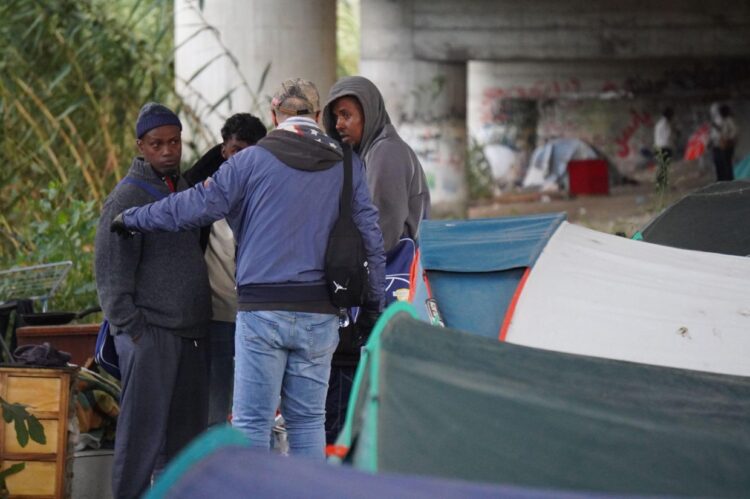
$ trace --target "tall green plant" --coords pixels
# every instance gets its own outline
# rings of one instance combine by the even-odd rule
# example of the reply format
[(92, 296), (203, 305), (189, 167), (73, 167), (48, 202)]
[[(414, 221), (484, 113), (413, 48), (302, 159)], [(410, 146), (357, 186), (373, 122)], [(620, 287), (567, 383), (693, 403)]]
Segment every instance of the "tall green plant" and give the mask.
[(122, 176), (134, 151), (133, 126), (140, 106), (148, 100), (158, 100), (179, 108), (180, 101), (174, 92), (172, 58), (172, 0), (135, 0), (116, 2), (100, 0), (6, 0), (0, 4), (0, 44), (3, 48), (0, 64), (0, 155), (3, 167), (0, 171), (0, 268), (71, 259), (77, 264), (66, 283), (57, 306), (76, 307), (95, 302), (92, 272), (93, 232), (101, 201)]
[(466, 170), (467, 184), (469, 199), (473, 201), (492, 198), (494, 194), (494, 182), (490, 165), (485, 155), (482, 145), (472, 138), (471, 138), (469, 147), (467, 148), (466, 161)]
[(667, 200), (667, 195), (669, 187), (669, 169), (671, 162), (671, 157), (663, 150), (658, 150), (655, 155), (656, 165), (657, 166), (656, 170), (655, 185), (657, 196), (657, 210), (661, 210), (666, 206)]
[(340, 77), (358, 74), (359, 70), (360, 42), (360, 0), (337, 0), (337, 76)]

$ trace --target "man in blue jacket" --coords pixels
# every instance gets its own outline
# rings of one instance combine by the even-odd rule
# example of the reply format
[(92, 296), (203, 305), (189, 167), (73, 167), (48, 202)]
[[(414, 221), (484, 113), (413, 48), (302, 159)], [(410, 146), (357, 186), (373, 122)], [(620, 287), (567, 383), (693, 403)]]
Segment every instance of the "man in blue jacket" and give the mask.
[[(288, 430), (290, 453), (324, 459), (324, 438), (325, 402), (331, 359), (338, 342), (338, 311), (330, 302), (324, 276), (324, 258), (329, 234), (337, 218), (343, 182), (342, 148), (325, 134), (317, 124), (320, 113), (319, 94), (313, 83), (298, 78), (284, 81), (272, 100), (272, 121), (276, 128), (257, 144), (234, 155), (212, 177), (192, 189), (144, 207), (126, 210), (115, 221), (111, 229), (127, 236), (130, 231), (177, 231), (197, 228), (226, 217), (237, 239), (237, 272), (238, 304), (233, 425), (246, 432), (254, 446), (268, 448), (274, 416), (281, 394), (281, 409)], [(370, 272), (368, 300), (363, 313), (374, 315), (382, 310), (385, 280), (383, 242), (377, 211), (371, 202), (361, 161), (353, 157), (353, 218), (363, 237)]]

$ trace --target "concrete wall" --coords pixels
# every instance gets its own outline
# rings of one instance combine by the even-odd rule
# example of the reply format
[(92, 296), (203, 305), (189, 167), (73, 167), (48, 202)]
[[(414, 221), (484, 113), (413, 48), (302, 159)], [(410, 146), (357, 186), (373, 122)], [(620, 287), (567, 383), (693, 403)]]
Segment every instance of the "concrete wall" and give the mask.
[(252, 112), (269, 124), (269, 98), (282, 80), (291, 77), (304, 77), (316, 83), (323, 99), (336, 78), (336, 0), (215, 0), (205, 1), (201, 10), (198, 0), (175, 0), (176, 88), (189, 102), (192, 112), (205, 123), (205, 136), (191, 138), (206, 146), (220, 140), (219, 129), (228, 116), (237, 112)]
[[(730, 103), (742, 130), (750, 130), (750, 115), (746, 114), (750, 84), (750, 2), (727, 0), (659, 0), (625, 3), (613, 0), (540, 0), (533, 2), (522, 0), (362, 0), (362, 74), (371, 77), (383, 90), (392, 117), (426, 166), (436, 202), (458, 205), (467, 201), (459, 164), (463, 155), (454, 149), (462, 142), (460, 98), (463, 84), (467, 86), (468, 145), (483, 150), (504, 188), (520, 179), (534, 147), (561, 136), (584, 139), (605, 153), (620, 170), (627, 174), (649, 161), (643, 153), (652, 147), (653, 127), (665, 105), (675, 107), (677, 129), (683, 142), (708, 116), (708, 107), (713, 100)], [(448, 89), (450, 96), (442, 97), (437, 105), (419, 103), (430, 87)], [(750, 151), (750, 134), (743, 133), (738, 149), (738, 157)]]
[(622, 173), (630, 174), (650, 163), (649, 154), (653, 144), (653, 128), (665, 106), (674, 107), (678, 149), (684, 147), (689, 136), (708, 120), (710, 103), (714, 101), (729, 102), (743, 133), (737, 152), (737, 159), (750, 152), (749, 136), (750, 116), (746, 111), (750, 102), (750, 64), (742, 59), (712, 61), (664, 60), (580, 62), (513, 62), (505, 63), (475, 62), (469, 63), (468, 120), (470, 137), (483, 148), (500, 188), (507, 188), (520, 181), (533, 148), (555, 138), (579, 138), (594, 146), (606, 155)]
[(414, 54), (418, 59), (445, 61), (486, 60), (578, 60), (582, 59), (621, 60), (672, 57), (684, 58), (747, 57), (750, 38), (750, 2), (739, 0), (662, 0), (625, 2), (614, 0), (467, 0), (459, 2), (452, 0), (411, 0)]
[(464, 62), (456, 63), (433, 62), (416, 59), (413, 51), (412, 38), (413, 19), (410, 2), (396, 2), (388, 0), (362, 1), (361, 12), (361, 54), (360, 71), (362, 75), (371, 79), (382, 92), (387, 110), (400, 135), (416, 152), (425, 171), (430, 188), (434, 215), (460, 216), (464, 214), (466, 198), (465, 174), (466, 124), (466, 66)]

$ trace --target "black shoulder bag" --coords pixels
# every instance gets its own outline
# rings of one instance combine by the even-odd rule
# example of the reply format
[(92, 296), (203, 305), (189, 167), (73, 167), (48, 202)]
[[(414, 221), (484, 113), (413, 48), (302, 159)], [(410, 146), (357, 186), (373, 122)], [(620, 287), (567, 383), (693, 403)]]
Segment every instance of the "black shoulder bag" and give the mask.
[(354, 221), (352, 215), (353, 184), (352, 165), (352, 153), (349, 145), (343, 143), (344, 161), (344, 176), (342, 192), (340, 202), (340, 213), (329, 236), (325, 259), (325, 275), (331, 300), (334, 306), (341, 308), (347, 308), (359, 306), (365, 304), (368, 288), (368, 264), (361, 234)]

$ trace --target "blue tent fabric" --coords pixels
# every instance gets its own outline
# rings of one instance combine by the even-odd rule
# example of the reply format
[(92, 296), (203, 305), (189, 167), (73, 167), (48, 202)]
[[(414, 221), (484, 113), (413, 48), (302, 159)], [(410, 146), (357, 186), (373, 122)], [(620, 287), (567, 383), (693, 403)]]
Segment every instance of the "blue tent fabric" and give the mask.
[[(420, 229), (420, 269), (426, 272), (432, 297), (436, 300), (445, 325), (490, 338), (498, 338), (503, 319), (520, 280), (527, 268), (532, 266), (552, 235), (566, 218), (564, 213), (460, 221), (425, 221)], [(413, 303), (421, 318), (426, 320), (426, 310), (424, 304), (425, 286), (418, 277)]]
[(430, 499), (496, 498), (501, 497), (533, 499), (595, 497), (591, 494), (557, 491), (550, 491), (512, 486), (475, 483), (464, 481), (386, 473), (372, 474), (353, 469), (349, 466), (339, 466), (291, 456), (285, 457), (239, 445), (233, 435), (237, 431), (227, 427), (206, 433), (198, 439), (167, 468), (165, 475), (144, 498), (149, 499), (173, 498), (186, 499), (227, 499), (251, 497), (266, 498), (291, 498), (322, 499), (343, 498), (364, 499), (397, 498)]
[(734, 165), (734, 179), (750, 179), (750, 155), (746, 155), (741, 161)]
[(424, 269), (459, 272), (484, 272), (531, 266), (538, 256), (549, 238), (566, 217), (565, 213), (554, 213), (525, 216), (457, 221), (445, 221), (425, 220), (420, 227), (420, 250)]
[(504, 271), (473, 273), (464, 273), (433, 271), (428, 273), (432, 291), (437, 300), (440, 312), (446, 326), (469, 331), (484, 337), (497, 339), (508, 307), (526, 268), (512, 268)]

